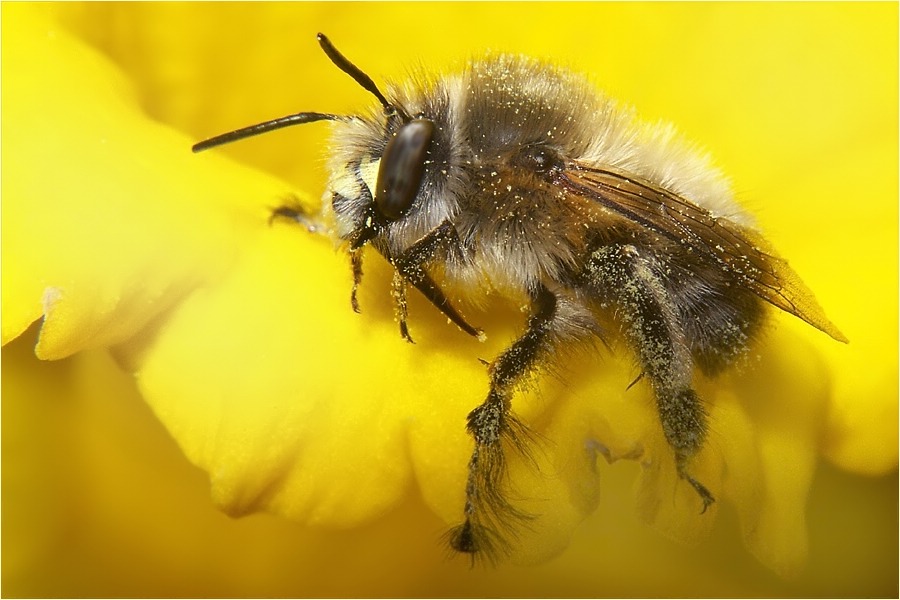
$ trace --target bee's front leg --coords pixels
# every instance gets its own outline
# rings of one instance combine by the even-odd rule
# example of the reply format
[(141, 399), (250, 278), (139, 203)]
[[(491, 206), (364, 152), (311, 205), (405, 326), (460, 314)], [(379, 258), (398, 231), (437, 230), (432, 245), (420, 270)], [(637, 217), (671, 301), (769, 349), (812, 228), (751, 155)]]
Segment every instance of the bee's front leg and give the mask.
[(680, 477), (692, 485), (702, 500), (704, 512), (715, 499), (708, 489), (689, 474), (687, 468), (689, 459), (701, 449), (707, 432), (706, 415), (701, 402), (692, 386), (693, 363), (689, 346), (678, 318), (677, 308), (660, 275), (666, 271), (657, 258), (643, 254), (633, 245), (613, 245), (600, 248), (592, 254), (585, 272), (585, 282), (595, 293), (615, 307), (624, 335), (637, 354), (645, 377), (649, 380), (655, 394), (659, 416), (665, 436), (675, 455), (677, 471)]
[(443, 291), (426, 271), (427, 266), (438, 258), (439, 253), (448, 253), (447, 256), (458, 257), (462, 256), (461, 242), (455, 229), (450, 221), (445, 221), (440, 225), (433, 229), (398, 256), (388, 258), (397, 271), (392, 285), (392, 291), (402, 336), (408, 341), (412, 342), (406, 322), (406, 283), (412, 284), (437, 308), (465, 332), (480, 338), (482, 331), (468, 324), (446, 297)]
[(303, 226), (311, 233), (323, 233), (327, 231), (327, 227), (318, 219), (314, 216), (302, 205), (297, 197), (290, 196), (286, 199), (284, 204), (271, 210), (269, 221), (270, 226), (276, 218), (284, 218), (292, 220)]
[[(288, 219), (296, 222), (305, 228), (311, 233), (328, 233), (328, 227), (319, 219), (310, 214), (308, 210), (302, 206), (296, 197), (291, 196), (286, 199), (284, 204), (271, 210), (269, 221), (270, 226), (278, 218)], [(355, 313), (360, 313), (357, 295), (363, 274), (362, 265), (362, 256), (360, 248), (351, 248), (350, 253), (351, 270), (353, 281), (351, 295), (351, 306)]]

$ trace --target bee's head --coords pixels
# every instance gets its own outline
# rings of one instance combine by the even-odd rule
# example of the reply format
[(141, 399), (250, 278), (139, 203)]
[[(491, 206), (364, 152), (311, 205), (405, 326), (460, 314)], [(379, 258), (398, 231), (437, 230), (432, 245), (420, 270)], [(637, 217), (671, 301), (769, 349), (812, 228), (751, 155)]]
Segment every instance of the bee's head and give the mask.
[[(375, 237), (384, 227), (406, 215), (413, 203), (423, 182), (428, 153), (434, 137), (435, 126), (431, 120), (422, 117), (412, 118), (403, 107), (389, 102), (370, 77), (363, 72), (339, 52), (325, 35), (318, 33), (317, 38), (321, 47), (332, 62), (378, 99), (382, 106), (387, 120), (386, 131), (391, 132), (378, 163), (378, 171), (374, 190), (367, 190), (369, 200), (365, 217), (354, 225), (354, 231), (347, 235), (353, 247), (359, 247)], [(351, 122), (355, 118), (327, 113), (303, 112), (264, 122), (219, 135), (194, 145), (192, 151), (197, 152), (270, 131), (290, 126), (324, 120)]]

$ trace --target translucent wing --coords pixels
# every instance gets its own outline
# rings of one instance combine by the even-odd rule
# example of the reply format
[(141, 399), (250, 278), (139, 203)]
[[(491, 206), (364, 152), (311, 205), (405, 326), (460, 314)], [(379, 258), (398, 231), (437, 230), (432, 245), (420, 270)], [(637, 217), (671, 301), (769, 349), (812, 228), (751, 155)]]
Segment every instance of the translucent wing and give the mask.
[(553, 177), (557, 184), (574, 194), (597, 202), (610, 211), (656, 232), (694, 252), (712, 259), (724, 270), (734, 275), (741, 284), (769, 303), (800, 318), (838, 341), (847, 342), (847, 338), (829, 320), (811, 292), (783, 259), (777, 256), (767, 242), (756, 232), (722, 217), (716, 217), (707, 210), (672, 192), (623, 171), (571, 162)]

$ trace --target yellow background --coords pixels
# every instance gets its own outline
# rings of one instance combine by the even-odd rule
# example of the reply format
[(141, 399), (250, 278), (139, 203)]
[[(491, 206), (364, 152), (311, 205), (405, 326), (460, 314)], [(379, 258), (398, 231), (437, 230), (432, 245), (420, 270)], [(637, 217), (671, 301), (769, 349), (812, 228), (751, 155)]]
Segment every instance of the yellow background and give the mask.
[[(742, 596), (894, 596), (897, 592), (896, 398), (897, 394), (897, 8), (895, 4), (512, 4), (171, 4), (42, 5), (125, 70), (146, 113), (196, 139), (298, 110), (350, 113), (373, 100), (324, 58), (314, 40), (319, 30), (376, 80), (403, 77), (408, 64), (445, 68), (485, 49), (543, 56), (588, 73), (608, 93), (634, 106), (647, 119), (664, 119), (710, 150), (773, 243), (803, 277), (833, 319), (852, 340), (847, 348), (805, 332), (833, 366), (836, 394), (834, 422), (845, 423), (856, 435), (838, 436), (824, 449), (830, 460), (856, 476), (823, 462), (809, 501), (810, 563), (794, 582), (781, 580), (757, 564), (741, 545), (734, 515), (722, 510), (711, 538), (688, 550), (640, 524), (625, 494), (637, 468), (632, 464), (604, 470), (602, 502), (562, 556), (543, 566), (469, 570), (462, 560), (445, 560), (437, 540), (445, 524), (426, 509), (415, 490), (377, 521), (347, 531), (317, 530), (263, 514), (232, 521), (211, 506), (206, 475), (192, 467), (107, 354), (93, 350), (59, 362), (38, 363), (32, 355), (33, 329), (3, 350), (3, 594), (9, 596)], [(324, 131), (312, 125), (230, 146), (225, 153), (315, 194), (322, 188)], [(14, 27), (23, 7), (3, 4), (3, 33)], [(893, 430), (893, 448), (869, 448), (866, 440), (882, 445)], [(4, 48), (4, 62), (29, 60)], [(860, 433), (886, 427), (887, 436)]]

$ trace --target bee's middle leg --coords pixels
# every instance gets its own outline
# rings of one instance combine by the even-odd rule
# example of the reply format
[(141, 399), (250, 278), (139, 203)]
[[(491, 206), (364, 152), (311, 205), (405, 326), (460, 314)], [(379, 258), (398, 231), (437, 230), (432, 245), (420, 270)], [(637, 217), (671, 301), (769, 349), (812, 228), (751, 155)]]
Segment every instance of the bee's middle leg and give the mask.
[(559, 315), (557, 295), (542, 286), (533, 296), (533, 313), (528, 322), (526, 332), (519, 338), (490, 365), (490, 390), (484, 402), (469, 413), (467, 420), (467, 429), (476, 444), (469, 462), (463, 524), (451, 531), (450, 544), (456, 551), (473, 554), (483, 552), (489, 556), (500, 549), (503, 530), (511, 527), (510, 521), (527, 519), (528, 515), (517, 510), (506, 499), (502, 491), (506, 466), (504, 441), (527, 455), (527, 440), (529, 433), (510, 411), (510, 399), (514, 389), (524, 376), (536, 369), (542, 353), (552, 344), (551, 338), (559, 325), (556, 321)]

